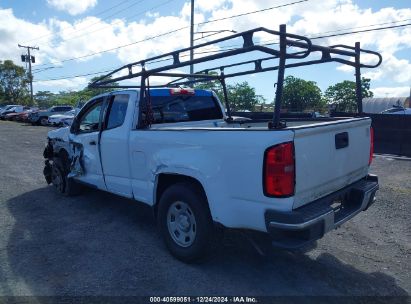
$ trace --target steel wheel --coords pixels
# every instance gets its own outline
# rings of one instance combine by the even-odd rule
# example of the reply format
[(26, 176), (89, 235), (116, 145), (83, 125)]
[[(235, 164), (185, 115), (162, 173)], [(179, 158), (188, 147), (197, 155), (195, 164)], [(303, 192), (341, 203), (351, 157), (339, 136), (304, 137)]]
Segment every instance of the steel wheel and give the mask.
[(168, 210), (167, 215), (167, 223), (168, 231), (173, 240), (181, 247), (188, 247), (192, 245), (196, 237), (196, 233), (197, 225), (195, 217), (193, 212), (187, 203), (178, 201), (171, 204)]

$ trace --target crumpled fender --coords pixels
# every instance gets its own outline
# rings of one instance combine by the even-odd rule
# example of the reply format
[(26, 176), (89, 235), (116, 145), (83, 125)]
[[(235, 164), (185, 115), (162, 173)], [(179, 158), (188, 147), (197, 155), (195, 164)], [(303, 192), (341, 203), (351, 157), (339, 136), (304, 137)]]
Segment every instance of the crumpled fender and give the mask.
[(69, 168), (68, 178), (70, 178), (83, 175), (85, 171), (83, 163), (83, 146), (82, 144), (71, 141), (69, 137), (69, 127), (65, 128), (61, 128), (56, 130), (53, 130), (48, 133), (48, 141), (43, 153), (44, 158), (46, 159), (44, 168), (43, 173), (48, 184), (52, 183), (51, 182), (51, 173), (52, 167), (50, 163), (56, 156), (60, 155), (61, 151), (65, 151), (68, 158)]

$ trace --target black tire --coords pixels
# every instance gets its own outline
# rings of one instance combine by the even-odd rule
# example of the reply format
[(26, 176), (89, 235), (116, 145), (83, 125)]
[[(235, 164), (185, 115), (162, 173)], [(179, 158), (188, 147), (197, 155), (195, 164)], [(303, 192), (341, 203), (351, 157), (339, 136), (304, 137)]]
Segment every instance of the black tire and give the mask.
[[(172, 185), (165, 190), (160, 199), (158, 207), (158, 215), (157, 219), (160, 232), (168, 249), (176, 258), (185, 262), (196, 262), (206, 257), (212, 247), (214, 239), (214, 227), (206, 198), (202, 191), (195, 184), (187, 182), (183, 182)], [(191, 225), (189, 231), (195, 230), (195, 235), (193, 238), (189, 237), (187, 243), (183, 245), (178, 243), (175, 239), (177, 238), (177, 231), (180, 227), (176, 218), (174, 224), (179, 227), (173, 233), (169, 225), (172, 221), (170, 216), (171, 208), (177, 207), (179, 203), (183, 203), (187, 205), (187, 222)], [(184, 214), (180, 214), (179, 218), (184, 217)], [(194, 217), (194, 221), (189, 219)]]
[(72, 179), (68, 178), (67, 176), (69, 172), (68, 166), (60, 157), (54, 157), (53, 160), (51, 176), (52, 183), (56, 190), (60, 193), (66, 196), (73, 196), (79, 194), (81, 190), (81, 186)]
[(40, 117), (38, 121), (39, 124), (43, 126), (47, 126), (48, 124), (48, 117)]

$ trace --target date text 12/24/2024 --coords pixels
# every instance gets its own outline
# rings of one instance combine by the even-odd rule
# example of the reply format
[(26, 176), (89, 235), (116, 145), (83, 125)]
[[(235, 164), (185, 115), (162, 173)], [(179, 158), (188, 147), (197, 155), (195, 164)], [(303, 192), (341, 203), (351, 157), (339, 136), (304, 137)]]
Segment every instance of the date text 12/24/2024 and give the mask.
[(150, 297), (150, 303), (259, 303), (255, 297), (251, 297), (235, 296), (231, 297), (201, 296), (193, 297), (185, 296), (180, 297)]

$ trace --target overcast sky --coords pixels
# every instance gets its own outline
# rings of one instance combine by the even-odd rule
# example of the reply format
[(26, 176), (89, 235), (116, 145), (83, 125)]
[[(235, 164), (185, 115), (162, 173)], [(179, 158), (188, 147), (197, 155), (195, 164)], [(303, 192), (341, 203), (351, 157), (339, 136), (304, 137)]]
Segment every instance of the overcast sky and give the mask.
[[(18, 48), (17, 44), (37, 46), (41, 49), (33, 52), (36, 57), (34, 66), (34, 91), (49, 90), (53, 92), (82, 89), (93, 75), (73, 78), (68, 77), (110, 70), (128, 63), (173, 50), (189, 46), (190, 1), (176, 0), (43, 0), (31, 1), (0, 0), (0, 60), (11, 59), (22, 66), (20, 56), (24, 51)], [(233, 30), (238, 32), (258, 27), (264, 27), (277, 30), (280, 24), (287, 24), (287, 31), (310, 37), (390, 26), (411, 24), (411, 0), (308, 0), (304, 1), (292, 0), (195, 0), (195, 31)], [(363, 76), (372, 78), (372, 89), (376, 96), (409, 96), (411, 80), (411, 25), (398, 28), (315, 40), (316, 44), (329, 45), (342, 43), (352, 45), (357, 41), (361, 42), (362, 47), (381, 52), (383, 56), (383, 64), (377, 69), (362, 69)], [(287, 74), (315, 81), (323, 91), (329, 86), (344, 80), (354, 80), (354, 69), (335, 63), (286, 70)], [(275, 71), (229, 80), (234, 82), (247, 80), (258, 92), (272, 102), (274, 95)], [(263, 9), (267, 10), (253, 14), (202, 24), (207, 21)], [(231, 34), (223, 32), (218, 35), (201, 39), (201, 34), (196, 34), (196, 44)], [(275, 38), (258, 34), (255, 38), (257, 43), (273, 42)], [(220, 50), (237, 43), (228, 43), (207, 50)], [(174, 30), (179, 31), (142, 42), (140, 41)], [(280, 8), (271, 8), (279, 5), (288, 5)], [(371, 57), (365, 57), (365, 61), (372, 61)], [(56, 78), (68, 78), (50, 81)]]

